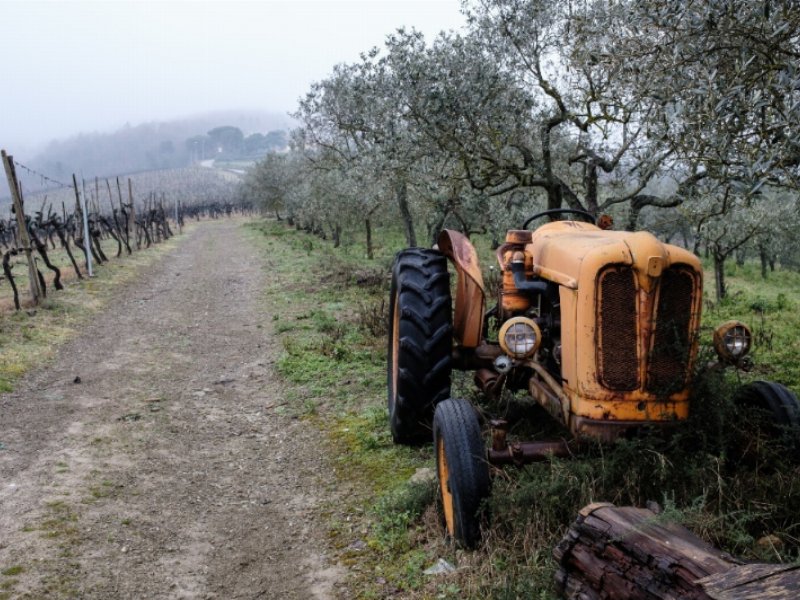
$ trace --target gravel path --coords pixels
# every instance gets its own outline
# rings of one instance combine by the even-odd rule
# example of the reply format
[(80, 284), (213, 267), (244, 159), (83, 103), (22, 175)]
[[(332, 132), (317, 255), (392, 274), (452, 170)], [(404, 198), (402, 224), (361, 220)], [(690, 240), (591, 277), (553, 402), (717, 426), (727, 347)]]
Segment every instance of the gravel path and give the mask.
[(318, 432), (305, 423), (279, 414), (283, 393), (271, 369), (278, 349), (268, 332), (271, 318), (258, 306), (269, 264), (258, 250), (248, 245), (238, 222), (222, 221), (199, 224), (177, 248), (136, 281), (118, 290), (112, 302), (77, 337), (63, 347), (47, 368), (27, 374), (14, 392), (0, 397), (0, 598), (324, 598), (333, 597), (342, 572), (325, 557), (325, 529), (315, 510), (320, 499), (334, 492)]

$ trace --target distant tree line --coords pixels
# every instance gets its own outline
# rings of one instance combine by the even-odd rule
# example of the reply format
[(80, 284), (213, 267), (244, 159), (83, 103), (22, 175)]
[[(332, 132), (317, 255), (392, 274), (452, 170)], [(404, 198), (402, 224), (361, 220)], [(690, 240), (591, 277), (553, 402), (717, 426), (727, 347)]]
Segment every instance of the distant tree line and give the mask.
[[(39, 155), (25, 160), (33, 168), (59, 179), (68, 178), (72, 172), (82, 172), (87, 175), (126, 175), (146, 171), (182, 168), (201, 160), (216, 158), (254, 159), (262, 156), (268, 151), (286, 148), (288, 135), (283, 128), (287, 118), (262, 113), (248, 114), (227, 113), (191, 119), (148, 123), (135, 126), (128, 125), (112, 133), (84, 133), (65, 140), (51, 142)], [(21, 183), (32, 193), (47, 186), (34, 177), (28, 177), (26, 173), (20, 172)], [(6, 197), (8, 192), (2, 191), (0, 198)], [(245, 134), (246, 131), (265, 132)]]
[(227, 160), (257, 159), (263, 157), (268, 153), (286, 149), (288, 144), (288, 138), (286, 130), (271, 131), (265, 134), (255, 133), (245, 136), (239, 128), (232, 126), (221, 126), (210, 130), (206, 135), (192, 136), (185, 141), (185, 146), (194, 161), (205, 160), (209, 158)]
[(553, 0), (467, 0), (463, 7), (469, 23), (463, 32), (442, 33), (428, 44), (418, 32), (401, 29), (388, 37), (383, 48), (366, 51), (356, 63), (336, 65), (328, 78), (314, 84), (299, 105), (289, 154), (268, 154), (250, 174), (241, 192), (292, 223), (336, 240), (359, 232), (370, 241), (375, 223), (400, 222), (408, 245), (428, 244), (443, 227), (487, 233), (499, 241), (507, 228), (521, 226), (524, 216), (539, 208), (567, 207), (612, 215), (622, 229), (650, 228), (713, 259), (718, 297), (725, 296), (724, 264), (744, 252), (758, 253), (766, 271), (776, 261), (798, 265), (798, 177), (800, 173), (800, 12), (791, 0), (712, 0), (708, 2), (643, 0), (561, 2)]

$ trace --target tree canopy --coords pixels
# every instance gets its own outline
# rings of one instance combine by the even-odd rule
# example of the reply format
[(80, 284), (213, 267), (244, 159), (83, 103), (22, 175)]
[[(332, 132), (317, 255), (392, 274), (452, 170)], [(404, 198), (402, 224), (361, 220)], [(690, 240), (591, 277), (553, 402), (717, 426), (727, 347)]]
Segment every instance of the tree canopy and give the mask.
[[(292, 158), (280, 163), (265, 161), (263, 169), (292, 167), (296, 176), (283, 178), (295, 188), (282, 205), (290, 218), (296, 215), (311, 229), (335, 233), (364, 216), (399, 216), (409, 245), (418, 244), (417, 228), (424, 223), (429, 240), (444, 226), (499, 235), (508, 226), (518, 226), (523, 211), (566, 206), (598, 214), (610, 211), (625, 228), (633, 229), (655, 209), (683, 228), (684, 237), (714, 251), (720, 231), (727, 229), (725, 249), (769, 235), (771, 218), (793, 216), (800, 168), (800, 13), (790, 1), (729, 0), (662, 2), (654, 0), (586, 1), (524, 0), (474, 0), (463, 2), (469, 25), (464, 31), (442, 33), (429, 44), (418, 31), (401, 29), (388, 36), (383, 47), (366, 51), (356, 63), (336, 65), (328, 77), (312, 86), (294, 114), (300, 125), (292, 134)], [(769, 210), (778, 195), (783, 199), (782, 210)]]

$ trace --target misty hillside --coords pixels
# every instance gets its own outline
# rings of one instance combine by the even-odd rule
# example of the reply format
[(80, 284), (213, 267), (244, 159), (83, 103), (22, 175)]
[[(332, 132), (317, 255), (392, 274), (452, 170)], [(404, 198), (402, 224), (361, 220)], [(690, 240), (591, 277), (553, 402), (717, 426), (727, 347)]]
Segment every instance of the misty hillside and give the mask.
[[(257, 111), (223, 111), (173, 121), (145, 123), (133, 126), (127, 125), (112, 133), (82, 133), (64, 140), (54, 140), (38, 155), (24, 164), (57, 180), (67, 181), (74, 172), (89, 177), (134, 173), (141, 171), (184, 167), (198, 160), (214, 158), (255, 157), (285, 145), (285, 132), (291, 125), (290, 119), (282, 114)], [(18, 174), (23, 185), (29, 191), (34, 191), (42, 186), (40, 179), (21, 170)]]

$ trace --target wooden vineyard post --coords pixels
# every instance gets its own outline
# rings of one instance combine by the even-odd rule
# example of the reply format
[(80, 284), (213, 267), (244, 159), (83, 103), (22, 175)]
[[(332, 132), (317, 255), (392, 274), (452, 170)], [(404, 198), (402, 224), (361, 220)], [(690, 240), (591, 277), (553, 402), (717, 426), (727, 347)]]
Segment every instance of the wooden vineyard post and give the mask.
[(39, 284), (38, 274), (33, 257), (24, 214), (14, 167), (13, 164), (13, 157), (7, 155), (6, 151), (2, 149), (1, 154), (8, 181), (18, 225), (19, 235), (19, 239), (25, 253), (28, 265), (31, 297), (34, 305), (38, 305), (42, 294)]

